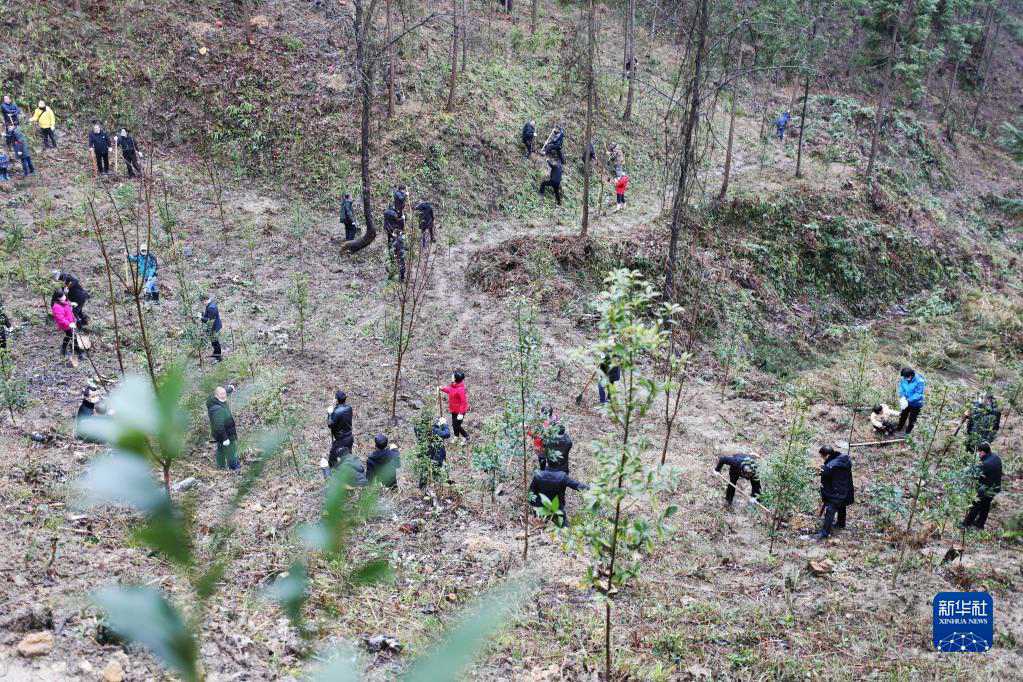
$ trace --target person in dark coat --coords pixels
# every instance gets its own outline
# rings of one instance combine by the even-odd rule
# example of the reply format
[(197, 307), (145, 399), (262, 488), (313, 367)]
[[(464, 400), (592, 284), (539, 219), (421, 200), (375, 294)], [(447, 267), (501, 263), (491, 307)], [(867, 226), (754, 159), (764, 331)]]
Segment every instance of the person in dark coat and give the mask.
[[(445, 419), (439, 417), (432, 427), (426, 452), (426, 456), (433, 470), (433, 476), (436, 477), (446, 462), (446, 446), (445, 441), (451, 437), (452, 433)], [(430, 476), (430, 472), (425, 470), (420, 473), (419, 487), (424, 488)]]
[(551, 157), (557, 160), (559, 165), (564, 165), (563, 147), (564, 139), (564, 131), (560, 126), (556, 126), (552, 131), (547, 141), (542, 149), (542, 153)]
[(67, 296), (68, 301), (72, 303), (73, 311), (78, 324), (79, 328), (83, 328), (88, 325), (89, 318), (85, 311), (85, 306), (87, 302), (91, 297), (81, 284), (79, 280), (71, 274), (60, 271), (56, 271), (56, 278), (61, 284)]
[(421, 235), (421, 247), (425, 249), (427, 244), (427, 233), (429, 233), (429, 240), (432, 244), (436, 242), (434, 228), (435, 215), (433, 205), (424, 200), (416, 204), (414, 208), (418, 215), (418, 222)]
[(565, 493), (568, 488), (575, 490), (586, 490), (589, 486), (572, 478), (565, 471), (551, 470), (538, 470), (534, 472), (530, 487), (530, 504), (538, 512), (544, 508), (543, 497), (551, 501), (558, 500), (558, 511), (554, 518), (556, 525), (563, 526), (567, 520), (567, 514)]
[(819, 453), (824, 461), (821, 471), (821, 487), (820, 492), (824, 509), (824, 517), (821, 529), (814, 538), (821, 541), (830, 536), (833, 528), (845, 529), (846, 523), (846, 507), (854, 503), (854, 486), (852, 472), (852, 461), (848, 454), (844, 454), (829, 446), (820, 448)]
[(109, 136), (103, 129), (98, 121), (94, 121), (93, 128), (88, 137), (88, 146), (95, 158), (97, 173), (105, 175), (109, 173), (109, 153), (110, 141)]
[(1001, 490), (1003, 468), (1000, 456), (992, 453), (990, 443), (980, 443), (977, 447), (977, 451), (980, 457), (980, 470), (977, 485), (977, 497), (960, 526), (964, 528), (972, 527), (983, 530), (994, 498)]
[(9, 129), (9, 137), (12, 141), (12, 151), (16, 159), (20, 161), (22, 166), (23, 178), (35, 173), (31, 155), (31, 148), (28, 139), (18, 126)]
[(222, 322), (218, 307), (214, 297), (211, 293), (207, 298), (203, 314), (200, 320), (206, 329), (207, 335), (210, 340), (213, 353), (212, 356), (216, 363), (222, 361), (222, 350), (220, 342), (220, 333), (222, 329)]
[(539, 459), (540, 469), (569, 472), (569, 454), (574, 444), (563, 424), (557, 424), (553, 426), (553, 434), (543, 440), (544, 450)]
[(969, 452), (976, 452), (980, 444), (985, 443), (989, 444), (993, 443), (1000, 428), (1001, 412), (993, 395), (989, 392), (984, 399), (973, 403), (967, 421), (967, 429), (966, 446)]
[(340, 209), (340, 222), (344, 225), (345, 231), (345, 241), (353, 241), (357, 235), (353, 202), (351, 195), (346, 193), (342, 199)]
[(128, 178), (132, 178), (136, 175), (143, 175), (139, 160), (141, 153), (138, 149), (134, 139), (125, 128), (122, 128), (117, 138), (117, 144), (120, 149), (126, 165)]
[(7, 145), (10, 146), (13, 142), (9, 135), (11, 129), (19, 125), (21, 116), (21, 111), (17, 104), (13, 102), (9, 95), (4, 95), (0, 108), (0, 113), (2, 113), (3, 124), (4, 130), (8, 132)]
[(397, 487), (397, 470), (400, 466), (400, 454), (397, 447), (388, 448), (388, 439), (384, 434), (379, 434), (374, 437), (375, 450), (367, 457), (366, 464), (367, 479), (371, 482), (378, 481), (384, 486), (392, 489)]
[(533, 151), (533, 147), (536, 135), (535, 121), (531, 120), (524, 125), (521, 134), (521, 140), (525, 150), (525, 158), (531, 158)]
[(227, 403), (228, 394), (226, 389), (222, 386), (218, 386), (207, 401), (207, 408), (211, 426), (211, 434), (216, 446), (215, 460), (218, 468), (236, 470), (240, 468), (237, 452), (237, 436), (235, 420)]
[(402, 184), (397, 186), (392, 194), (393, 206), (398, 215), (402, 216), (402, 220), (404, 221), (405, 206), (408, 200), (408, 194), (406, 186)]
[(757, 499), (762, 489), (758, 474), (757, 461), (755, 456), (748, 454), (735, 454), (735, 455), (719, 457), (714, 471), (719, 473), (725, 465), (729, 467), (729, 484), (725, 490), (726, 506), (731, 507), (733, 503), (737, 483), (741, 478), (750, 481), (751, 489), (750, 497)]
[(85, 442), (96, 443), (101, 442), (92, 437), (84, 434), (79, 431), (83, 421), (102, 417), (108, 414), (101, 404), (101, 394), (95, 385), (89, 385), (83, 392), (83, 397), (76, 414), (74, 432), (74, 438)]
[(602, 360), (599, 366), (599, 370), (602, 376), (598, 377), (598, 392), (599, 402), (603, 404), (607, 403), (609, 399), (609, 386), (615, 383), (621, 379), (621, 371), (620, 366), (612, 364), (612, 360), (609, 356), (605, 356)]
[(555, 196), (556, 204), (560, 206), (562, 198), (561, 185), (563, 173), (563, 168), (562, 163), (553, 159), (548, 159), (549, 173), (549, 178), (540, 183), (539, 192), (544, 197), (547, 186), (552, 188)]
[(351, 451), (354, 445), (353, 426), (353, 408), (346, 404), (347, 396), (343, 390), (337, 390), (335, 396), (335, 406), (329, 411), (328, 424), (332, 439), (328, 463), (331, 468), (335, 466), (342, 450)]
[(354, 455), (348, 450), (342, 448), (334, 465), (329, 468), (337, 475), (348, 476), (347, 484), (351, 487), (363, 487), (367, 486), (369, 482), (366, 473), (366, 468), (358, 457)]
[(7, 349), (8, 334), (13, 330), (10, 320), (4, 310), (4, 305), (2, 300), (0, 300), (0, 351)]

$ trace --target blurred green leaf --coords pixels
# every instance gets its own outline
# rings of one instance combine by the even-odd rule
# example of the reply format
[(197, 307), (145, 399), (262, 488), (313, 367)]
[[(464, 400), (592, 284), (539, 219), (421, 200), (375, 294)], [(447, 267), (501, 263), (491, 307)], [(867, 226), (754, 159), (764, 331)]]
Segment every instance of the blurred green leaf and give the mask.
[(137, 456), (120, 452), (116, 452), (96, 458), (89, 466), (85, 474), (76, 482), (75, 487), (81, 504), (86, 507), (106, 505), (128, 506), (147, 513), (153, 512), (168, 503), (166, 493), (155, 481), (151, 466), (143, 459)]
[(354, 570), (351, 577), (352, 582), (357, 585), (367, 585), (376, 583), (389, 581), (393, 579), (393, 572), (389, 563), (386, 559), (374, 559), (366, 562)]
[(179, 511), (170, 504), (169, 500), (164, 496), (166, 501), (164, 505), (148, 515), (144, 523), (135, 533), (136, 537), (147, 546), (157, 551), (174, 563), (180, 566), (191, 566), (193, 559), (189, 534)]
[(256, 447), (260, 454), (246, 469), (241, 482), (230, 504), (227, 514), (232, 513), (251, 492), (265, 472), (267, 466), (279, 453), (282, 446), (288, 438), (288, 434), (284, 431), (274, 430), (262, 434)]
[(203, 600), (207, 599), (215, 593), (217, 584), (222, 578), (226, 569), (227, 565), (225, 561), (221, 559), (216, 561), (195, 581), (194, 586), (198, 597)]
[(330, 657), (324, 665), (314, 672), (310, 678), (310, 682), (358, 682), (362, 679), (361, 668), (357, 652), (349, 646), (338, 650)]
[(198, 645), (178, 611), (156, 590), (143, 587), (107, 587), (93, 594), (93, 599), (104, 612), (111, 629), (122, 638), (143, 645), (172, 670), (188, 682), (197, 682), (199, 678), (197, 665)]
[(519, 608), (530, 591), (524, 580), (516, 580), (491, 590), (430, 652), (416, 660), (411, 667), (401, 678), (406, 682), (433, 682), (458, 679), (472, 663), (475, 657), (485, 645), (487, 641)]
[(308, 598), (308, 577), (305, 566), (297, 561), (290, 566), (286, 575), (280, 576), (268, 587), (263, 590), (263, 596), (279, 605), (294, 627), (301, 632), (304, 630), (302, 613), (304, 605)]

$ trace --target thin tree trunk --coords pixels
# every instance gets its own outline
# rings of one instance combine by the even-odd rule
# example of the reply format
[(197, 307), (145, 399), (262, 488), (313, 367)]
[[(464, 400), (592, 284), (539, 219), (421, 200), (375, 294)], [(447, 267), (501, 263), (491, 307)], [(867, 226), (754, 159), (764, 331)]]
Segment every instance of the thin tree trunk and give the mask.
[(534, 34), (536, 29), (538, 17), (538, 8), (539, 0), (533, 0), (531, 8), (530, 27), (530, 35)]
[(623, 118), (626, 122), (631, 120), (633, 106), (636, 65), (635, 54), (635, 24), (636, 0), (628, 0), (627, 6), (626, 31), (626, 65), (628, 84), (626, 102)]
[[(803, 100), (801, 116), (797, 152), (797, 161), (795, 177), (801, 178), (801, 162), (804, 138), (804, 134), (807, 126), (808, 95), (809, 91), (811, 74), (809, 67), (809, 55), (803, 68), (806, 68), (803, 93)], [(817, 29), (817, 20), (815, 17), (812, 27), (809, 45), (809, 49), (811, 49), (815, 41)]]
[(360, 80), (360, 92), (362, 100), (360, 142), (360, 163), (365, 229), (362, 235), (356, 239), (345, 243), (341, 248), (350, 253), (354, 253), (370, 245), (375, 239), (376, 234), (373, 221), (372, 204), (372, 188), (370, 170), (370, 124), (372, 92), (375, 61), (367, 56), (369, 36), (372, 26), (372, 1), (367, 11), (362, 0), (354, 0), (356, 35), (356, 70)]
[(469, 20), (468, 19), (469, 15), (468, 8), (468, 0), (463, 0), (462, 5), (462, 10), (460, 30), (461, 34), (461, 45), (462, 59), (460, 67), (460, 72), (465, 73), (467, 67), (468, 47), (468, 42), (467, 37)]
[(701, 85), (708, 20), (708, 0), (700, 0), (697, 6), (697, 15), (694, 22), (697, 26), (697, 43), (689, 107), (682, 137), (680, 169), (676, 195), (674, 197), (668, 258), (665, 276), (664, 299), (671, 301), (674, 293), (674, 272), (677, 264), (679, 239), (683, 223), (687, 220), (688, 208), (688, 188), (694, 168), (694, 141), (701, 102)]
[[(985, 39), (985, 47), (987, 47), (987, 57), (984, 63), (984, 70), (981, 79), (980, 86), (971, 121), (971, 128), (976, 129), (978, 117), (987, 92), (987, 87), (991, 64), (993, 61), (999, 38), (1002, 25), (1002, 13), (996, 10), (997, 16), (995, 24), (995, 32), (989, 48)], [(999, 11), (1001, 7), (1001, 2), (997, 6)]]
[(115, 349), (120, 371), (123, 377), (125, 371), (123, 360), (119, 330), (119, 322), (117, 312), (117, 304), (112, 279), (111, 267), (108, 255), (95, 212), (94, 207), (90, 199), (89, 205), (92, 212), (97, 239), (100, 245), (102, 256), (104, 260), (113, 317), (113, 322), (115, 338)]
[(459, 25), (458, 18), (458, 10), (459, 0), (452, 0), (452, 39), (450, 53), (451, 64), (450, 71), (448, 98), (445, 107), (446, 112), (453, 112), (456, 92), (457, 74)]
[(388, 44), (388, 88), (387, 111), (387, 118), (393, 117), (395, 106), (395, 70), (396, 46), (391, 44), (392, 32), (392, 19), (391, 0), (387, 0), (385, 8), (386, 14), (386, 40)]
[[(731, 104), (729, 118), (729, 123), (723, 174), (722, 185), (718, 197), (719, 202), (724, 201), (728, 188), (732, 163), (734, 136), (734, 128), (737, 105), (737, 89), (739, 75), (737, 75), (735, 84), (731, 89)], [(740, 46), (739, 62), (737, 74), (741, 74), (743, 66), (744, 54)]]
[[(885, 71), (885, 74), (879, 101), (876, 112), (874, 125), (871, 138), (871, 144), (865, 176), (868, 188), (872, 187), (874, 170), (878, 147), (880, 129), (887, 111), (891, 95), (893, 75), (898, 53), (898, 37), (901, 27), (902, 19), (900, 11), (892, 28), (890, 49)], [(914, 0), (910, 0), (908, 15), (911, 15)]]
[(595, 9), (594, 0), (589, 0), (588, 25), (588, 42), (587, 99), (584, 156), (584, 199), (580, 237), (587, 237), (589, 222), (590, 192), (593, 161), (591, 153), (594, 97), (595, 17)]

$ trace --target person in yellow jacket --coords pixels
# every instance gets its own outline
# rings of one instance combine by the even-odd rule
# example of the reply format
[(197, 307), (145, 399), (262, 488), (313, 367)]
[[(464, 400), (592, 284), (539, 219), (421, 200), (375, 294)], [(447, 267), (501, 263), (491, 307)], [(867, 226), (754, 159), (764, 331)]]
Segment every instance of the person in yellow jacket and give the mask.
[(34, 112), (31, 118), (31, 122), (38, 124), (41, 132), (43, 148), (57, 148), (55, 132), (55, 115), (52, 109), (42, 100), (39, 100), (37, 109)]

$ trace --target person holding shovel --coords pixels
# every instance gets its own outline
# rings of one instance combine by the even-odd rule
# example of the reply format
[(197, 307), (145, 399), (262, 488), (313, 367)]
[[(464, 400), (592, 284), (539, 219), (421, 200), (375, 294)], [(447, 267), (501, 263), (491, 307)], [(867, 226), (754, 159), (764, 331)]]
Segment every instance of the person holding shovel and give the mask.
[(109, 150), (111, 142), (109, 136), (103, 129), (101, 125), (98, 121), (94, 121), (92, 131), (89, 135), (88, 140), (88, 146), (96, 164), (96, 174), (109, 175)]
[(714, 469), (719, 474), (724, 466), (729, 466), (729, 483), (726, 488), (725, 499), (725, 507), (732, 508), (737, 482), (741, 479), (749, 480), (751, 487), (750, 498), (755, 500), (759, 497), (761, 490), (761, 483), (758, 476), (757, 459), (753, 454), (737, 454), (729, 456), (720, 456)]
[(234, 417), (227, 403), (228, 395), (227, 389), (219, 385), (207, 401), (207, 407), (211, 428), (212, 439), (215, 443), (215, 460), (218, 469), (238, 470), (240, 465), (237, 453), (237, 435)]
[(464, 427), (464, 418), (469, 409), (469, 405), (466, 388), (464, 382), (464, 373), (460, 370), (454, 370), (452, 377), (452, 382), (449, 386), (438, 387), (438, 399), (442, 394), (447, 396), (448, 402), (448, 410), (451, 416), (453, 437), (463, 437), (465, 443), (469, 443), (469, 436)]
[(833, 528), (844, 529), (846, 525), (846, 514), (847, 506), (855, 503), (852, 469), (852, 461), (848, 454), (841, 453), (831, 446), (820, 447), (819, 454), (824, 461), (820, 472), (823, 521), (820, 531), (813, 538), (817, 540), (824, 540), (831, 535)]
[(55, 279), (59, 281), (71, 304), (79, 327), (83, 329), (88, 325), (89, 318), (85, 311), (85, 306), (91, 295), (84, 288), (76, 277), (68, 273), (57, 270), (53, 272)]

